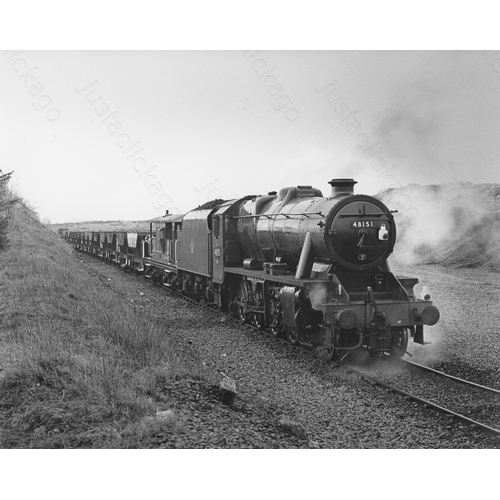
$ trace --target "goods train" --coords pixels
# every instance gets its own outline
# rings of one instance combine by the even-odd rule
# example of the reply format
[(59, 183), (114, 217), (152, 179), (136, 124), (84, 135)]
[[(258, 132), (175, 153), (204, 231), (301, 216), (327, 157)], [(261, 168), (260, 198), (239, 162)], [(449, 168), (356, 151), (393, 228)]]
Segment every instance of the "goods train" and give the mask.
[(366, 195), (354, 194), (355, 181), (351, 179), (332, 179), (330, 194), (325, 197), (320, 190), (309, 186), (287, 187), (264, 196), (248, 196), (223, 202), (211, 208), (194, 210), (184, 214), (168, 214), (150, 221), (149, 231), (135, 233), (75, 232), (61, 231), (62, 235), (78, 248), (143, 275), (167, 288), (176, 290), (231, 314), (293, 344), (301, 344), (315, 350), (326, 359), (342, 357), (351, 350), (366, 349), (373, 356), (402, 356), (406, 351), (410, 336), (415, 343), (424, 344), (424, 325), (435, 325), (439, 319), (439, 312), (428, 296), (415, 298), (414, 287), (418, 282), (417, 278), (395, 276), (390, 270), (387, 260), (393, 251), (396, 239), (396, 227), (393, 214), (379, 199)]

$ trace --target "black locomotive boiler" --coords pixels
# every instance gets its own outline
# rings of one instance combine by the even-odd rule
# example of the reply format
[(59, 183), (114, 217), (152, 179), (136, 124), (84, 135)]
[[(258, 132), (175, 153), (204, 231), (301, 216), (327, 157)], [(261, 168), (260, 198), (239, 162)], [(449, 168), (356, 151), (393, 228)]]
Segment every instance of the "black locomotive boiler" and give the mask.
[(224, 202), (212, 209), (192, 211), (182, 215), (167, 215), (150, 221), (150, 236), (144, 240), (140, 269), (145, 275), (167, 287), (177, 289), (270, 332), (277, 337), (283, 336), (292, 344), (299, 343), (314, 349), (328, 359), (362, 348), (374, 355), (402, 356), (406, 352), (409, 336), (417, 343), (424, 344), (424, 325), (435, 325), (439, 319), (439, 312), (430, 300), (418, 300), (413, 292), (418, 278), (395, 277), (386, 261), (393, 251), (396, 239), (396, 227), (393, 214), (381, 201), (371, 196), (354, 194), (355, 181), (351, 179), (335, 179), (330, 181), (331, 193), (325, 198), (320, 190), (307, 186), (288, 187), (264, 196), (249, 196)]

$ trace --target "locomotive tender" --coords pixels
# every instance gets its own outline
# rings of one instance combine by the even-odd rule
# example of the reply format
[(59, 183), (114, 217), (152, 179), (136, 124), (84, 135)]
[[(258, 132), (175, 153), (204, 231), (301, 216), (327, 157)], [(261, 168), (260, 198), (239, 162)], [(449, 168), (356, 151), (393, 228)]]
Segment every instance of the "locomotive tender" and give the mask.
[(310, 186), (287, 187), (264, 196), (249, 196), (224, 202), (212, 209), (191, 211), (182, 215), (167, 215), (150, 221), (150, 234), (69, 233), (69, 239), (80, 248), (140, 273), (166, 287), (179, 290), (268, 331), (277, 337), (284, 337), (292, 344), (299, 343), (315, 349), (327, 360), (361, 348), (367, 349), (372, 355), (402, 356), (406, 352), (409, 336), (418, 344), (424, 344), (423, 325), (435, 325), (439, 319), (439, 312), (430, 300), (418, 300), (413, 293), (417, 278), (396, 277), (391, 273), (387, 260), (395, 247), (396, 227), (392, 212), (379, 200), (371, 196), (354, 194), (354, 179), (332, 179), (330, 196), (324, 197), (320, 191)]

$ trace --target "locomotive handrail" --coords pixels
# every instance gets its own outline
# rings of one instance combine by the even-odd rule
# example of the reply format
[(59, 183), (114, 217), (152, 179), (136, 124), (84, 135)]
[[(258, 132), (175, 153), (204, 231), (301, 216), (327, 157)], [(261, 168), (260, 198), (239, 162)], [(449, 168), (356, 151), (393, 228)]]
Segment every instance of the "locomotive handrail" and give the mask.
[(249, 215), (237, 216), (233, 216), (230, 218), (236, 219), (255, 218), (263, 217), (270, 218), (273, 216), (284, 215), (286, 214), (257, 214), (255, 215)]
[(356, 217), (380, 217), (384, 215), (386, 216), (390, 216), (391, 215), (384, 212), (380, 213), (368, 213), (362, 212), (364, 213), (350, 214), (341, 214), (340, 213), (339, 218)]
[(286, 214), (282, 213), (272, 214), (263, 214), (249, 215), (235, 216), (231, 217), (234, 219), (255, 218), (264, 217), (269, 218), (274, 217), (283, 216), (286, 218), (300, 217), (304, 216), (307, 217), (310, 215), (318, 215), (322, 217), (324, 217), (324, 215), (320, 212), (303, 212), (305, 213), (295, 214)]
[(325, 217), (323, 213), (321, 211), (317, 212), (305, 212), (300, 215), (307, 215), (305, 216), (312, 215), (318, 215), (322, 217)]
[[(255, 218), (264, 217), (268, 218), (268, 219), (272, 217), (283, 216), (290, 219), (290, 215), (286, 214), (279, 213), (277, 214), (259, 214), (253, 215), (235, 216), (231, 217), (236, 219), (251, 218)], [(296, 215), (301, 215), (299, 214), (293, 214)]]

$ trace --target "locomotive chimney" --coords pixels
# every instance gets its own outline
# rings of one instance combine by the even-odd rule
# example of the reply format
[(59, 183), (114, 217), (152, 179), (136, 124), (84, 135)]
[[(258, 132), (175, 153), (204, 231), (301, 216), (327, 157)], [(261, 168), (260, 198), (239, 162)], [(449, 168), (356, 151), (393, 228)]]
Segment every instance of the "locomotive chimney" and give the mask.
[(344, 178), (337, 179), (333, 179), (328, 183), (332, 186), (331, 192), (331, 196), (335, 196), (341, 193), (344, 194), (353, 194), (354, 186), (357, 182), (352, 179)]

